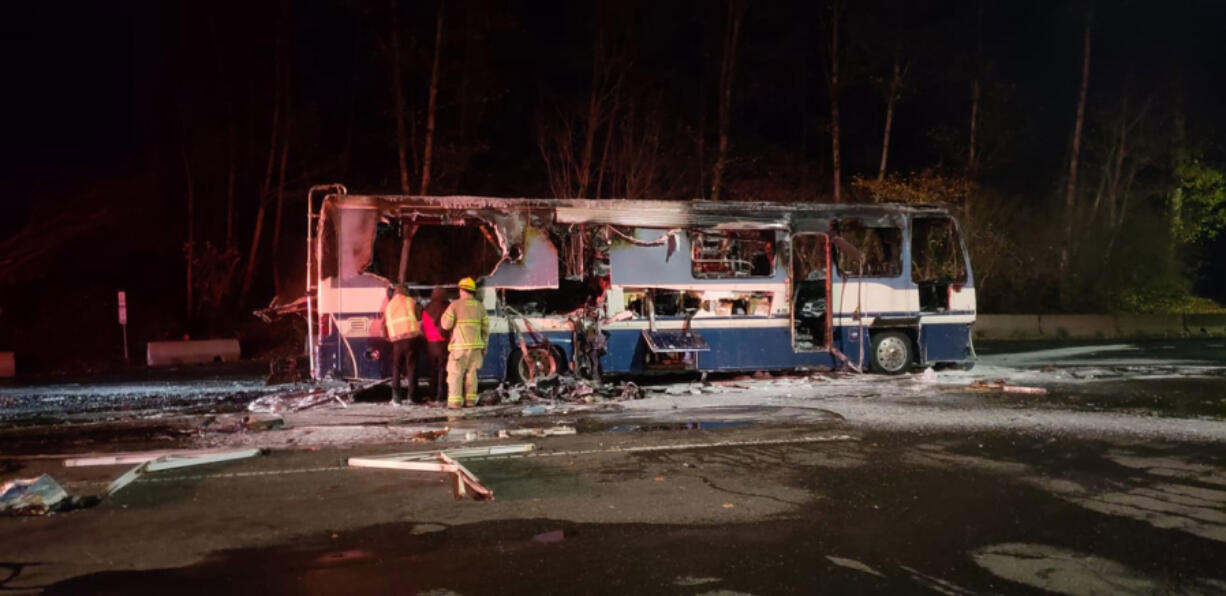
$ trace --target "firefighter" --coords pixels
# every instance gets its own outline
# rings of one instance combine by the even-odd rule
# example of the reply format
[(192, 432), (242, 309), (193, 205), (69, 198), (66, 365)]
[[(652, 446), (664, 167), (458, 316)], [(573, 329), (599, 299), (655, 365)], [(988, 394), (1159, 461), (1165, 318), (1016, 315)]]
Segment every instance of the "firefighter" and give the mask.
[(489, 334), (489, 321), (484, 305), (474, 297), (476, 285), (472, 278), (466, 277), (458, 283), (460, 297), (449, 305), (440, 319), (441, 328), (451, 332), (447, 367), (448, 397), (448, 408), (473, 407), (477, 405), (477, 373), (482, 364)]
[(421, 335), (421, 331), (416, 311), (416, 304), (408, 295), (407, 287), (400, 285), (395, 287), (393, 296), (388, 300), (383, 313), (387, 336), (392, 345), (393, 350), (392, 377), (391, 381), (392, 393), (391, 405), (399, 405), (403, 395), (400, 390), (399, 383), (402, 371), (405, 374), (409, 399), (413, 397), (415, 386), (416, 345)]

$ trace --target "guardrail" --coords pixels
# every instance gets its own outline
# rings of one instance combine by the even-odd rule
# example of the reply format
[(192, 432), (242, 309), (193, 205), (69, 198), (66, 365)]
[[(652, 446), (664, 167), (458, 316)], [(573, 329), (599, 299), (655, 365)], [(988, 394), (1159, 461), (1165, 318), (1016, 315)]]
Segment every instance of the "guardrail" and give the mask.
[(147, 366), (164, 366), (238, 361), (240, 357), (240, 347), (237, 339), (214, 339), (212, 340), (163, 341), (148, 342), (147, 347)]
[(1179, 337), (1226, 337), (1226, 314), (1158, 314), (1148, 315), (1068, 314), (1044, 315), (1013, 314), (992, 315), (979, 314), (972, 330), (975, 339), (1000, 340), (1052, 339), (1174, 338)]

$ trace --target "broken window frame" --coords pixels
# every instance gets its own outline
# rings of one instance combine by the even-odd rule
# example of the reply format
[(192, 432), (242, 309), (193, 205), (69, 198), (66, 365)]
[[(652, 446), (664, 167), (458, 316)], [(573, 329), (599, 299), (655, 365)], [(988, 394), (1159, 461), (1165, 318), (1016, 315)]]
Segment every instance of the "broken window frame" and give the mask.
[[(767, 279), (774, 276), (778, 255), (779, 238), (773, 229), (714, 229), (698, 231), (691, 231), (689, 235), (690, 247), (691, 274), (694, 279), (705, 280)], [(754, 254), (751, 259), (742, 258), (743, 254), (733, 258), (728, 258), (728, 253), (732, 251), (733, 243), (759, 243), (763, 245), (762, 250)], [(699, 252), (707, 248), (704, 242), (712, 238), (720, 238), (729, 245), (721, 248), (722, 258), (708, 258), (699, 256)], [(717, 270), (699, 270), (704, 265), (725, 265), (732, 270), (731, 274), (722, 274)], [(757, 257), (764, 257), (766, 261), (766, 271), (756, 272), (758, 268)]]
[[(834, 225), (838, 238), (860, 251), (859, 259), (849, 251), (838, 248), (839, 242), (835, 242), (832, 251), (832, 263), (836, 272), (842, 279), (861, 278), (900, 278), (903, 274), (903, 258), (904, 236), (902, 227), (894, 224), (878, 225), (868, 225), (858, 218), (851, 217), (836, 220)], [(853, 222), (859, 230), (873, 231), (873, 237), (881, 239), (877, 246), (871, 245), (862, 238), (847, 235), (849, 231), (844, 226)], [(883, 255), (879, 261), (869, 262), (873, 250), (879, 246), (885, 253), (893, 244), (893, 255)], [(882, 231), (886, 230), (896, 237), (892, 243), (880, 238)], [(883, 267), (872, 266), (880, 262), (889, 268), (882, 273)], [(844, 259), (853, 259), (845, 263)]]
[[(946, 215), (924, 215), (913, 217), (911, 227), (911, 281), (918, 284), (926, 282), (945, 281), (957, 285), (965, 285), (969, 279), (962, 236), (954, 219)], [(920, 256), (925, 255), (930, 245), (919, 237), (922, 226), (917, 224), (921, 222), (939, 222), (944, 222), (945, 247), (940, 250), (948, 253), (938, 257), (947, 261), (941, 268), (952, 265), (956, 273), (952, 276), (920, 277), (920, 269), (931, 269), (931, 265), (916, 267)], [(933, 258), (929, 255), (929, 264)]]

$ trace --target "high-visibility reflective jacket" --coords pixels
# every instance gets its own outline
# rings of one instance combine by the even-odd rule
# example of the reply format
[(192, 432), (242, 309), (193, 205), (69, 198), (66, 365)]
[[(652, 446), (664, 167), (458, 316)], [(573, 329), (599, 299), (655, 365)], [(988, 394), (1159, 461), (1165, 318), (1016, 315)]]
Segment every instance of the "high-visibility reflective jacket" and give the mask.
[(484, 305), (474, 297), (465, 297), (451, 303), (441, 317), (440, 324), (444, 330), (453, 330), (449, 346), (450, 350), (485, 349), (489, 332), (489, 321)]
[(415, 311), (415, 305), (408, 297), (401, 294), (395, 294), (388, 302), (384, 312), (384, 318), (389, 340), (394, 341), (416, 337), (422, 333)]

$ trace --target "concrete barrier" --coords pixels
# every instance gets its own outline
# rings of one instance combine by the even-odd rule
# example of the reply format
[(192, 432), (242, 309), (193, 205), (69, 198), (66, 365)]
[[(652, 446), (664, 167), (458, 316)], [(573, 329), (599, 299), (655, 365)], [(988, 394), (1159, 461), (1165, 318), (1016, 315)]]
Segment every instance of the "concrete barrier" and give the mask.
[(1180, 315), (1176, 314), (1116, 315), (1095, 314), (1075, 315), (1004, 315), (978, 314), (973, 329), (974, 338), (987, 340), (1068, 339), (1161, 338), (1194, 337), (1226, 337), (1226, 314), (1198, 314)]
[(1018, 315), (1002, 314), (1000, 315), (977, 315), (973, 328), (973, 336), (977, 339), (997, 340), (1018, 339), (1037, 339), (1041, 337), (1039, 326), (1039, 315)]
[(1116, 325), (1120, 336), (1128, 338), (1147, 337), (1159, 338), (1164, 337), (1181, 337), (1187, 334), (1185, 327), (1183, 315), (1173, 314), (1160, 314), (1138, 315), (1121, 314), (1116, 316)]
[(1184, 324), (1185, 328), (1190, 335), (1194, 337), (1221, 337), (1226, 336), (1226, 314), (1190, 314), (1184, 316)]
[(0, 352), (0, 378), (11, 378), (15, 376), (15, 358), (13, 352)]
[(1084, 315), (1039, 315), (1039, 330), (1045, 338), (1096, 339), (1108, 339), (1120, 337), (1114, 316), (1106, 315), (1082, 314)]
[(148, 342), (147, 347), (147, 365), (152, 366), (161, 366), (239, 361), (240, 355), (239, 342), (235, 339), (216, 339), (210, 340), (170, 341)]

